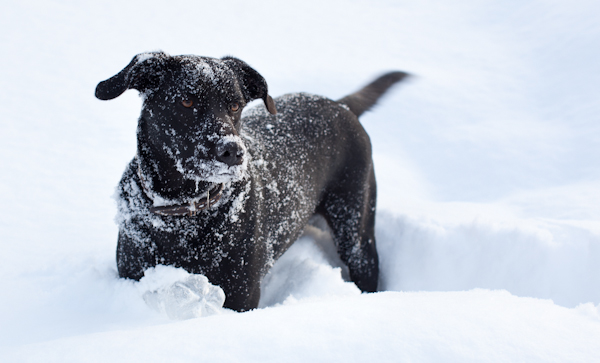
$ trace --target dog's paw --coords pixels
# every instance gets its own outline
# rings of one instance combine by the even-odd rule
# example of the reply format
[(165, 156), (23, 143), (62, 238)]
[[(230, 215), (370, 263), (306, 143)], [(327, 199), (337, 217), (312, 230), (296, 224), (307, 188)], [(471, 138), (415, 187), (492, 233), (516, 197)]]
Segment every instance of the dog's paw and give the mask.
[(154, 291), (147, 291), (143, 296), (144, 301), (155, 310), (166, 313), (170, 319), (181, 320), (216, 314), (220, 313), (225, 300), (225, 294), (221, 288), (211, 284), (205, 276), (201, 275), (190, 275), (184, 279), (173, 283), (169, 286), (164, 287)]

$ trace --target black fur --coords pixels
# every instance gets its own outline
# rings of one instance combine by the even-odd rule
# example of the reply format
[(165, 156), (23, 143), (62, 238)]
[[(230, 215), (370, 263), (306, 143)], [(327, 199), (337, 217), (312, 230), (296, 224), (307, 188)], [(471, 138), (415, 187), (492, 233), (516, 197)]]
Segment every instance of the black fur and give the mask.
[[(241, 60), (230, 57), (220, 59), (192, 56), (170, 56), (161, 52), (138, 54), (120, 73), (98, 85), (95, 96), (103, 100), (115, 98), (130, 88), (140, 90), (144, 101), (137, 132), (138, 152), (125, 171), (118, 188), (119, 226), (117, 265), (121, 277), (141, 279), (145, 269), (161, 264), (182, 267), (192, 273), (202, 274), (226, 292), (225, 307), (241, 311), (256, 308), (260, 297), (260, 281), (272, 265), (301, 234), (312, 215), (321, 214), (330, 226), (341, 258), (348, 266), (351, 278), (362, 291), (376, 291), (378, 282), (378, 261), (374, 233), (376, 190), (369, 138), (356, 117), (373, 105), (382, 93), (406, 75), (398, 72), (387, 74), (360, 91), (337, 102), (323, 97), (306, 94), (291, 94), (272, 100), (263, 77)], [(220, 183), (224, 184), (223, 196), (215, 205), (193, 216), (164, 216), (149, 212), (152, 206), (188, 203), (192, 200), (200, 200)], [(263, 99), (266, 108), (257, 107), (250, 110), (241, 119), (241, 109), (253, 99)]]

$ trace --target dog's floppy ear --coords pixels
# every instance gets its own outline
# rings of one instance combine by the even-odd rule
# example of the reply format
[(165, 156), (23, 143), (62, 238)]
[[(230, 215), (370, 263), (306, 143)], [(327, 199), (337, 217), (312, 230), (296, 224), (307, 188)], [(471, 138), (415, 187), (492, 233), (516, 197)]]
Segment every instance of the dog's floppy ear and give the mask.
[(242, 84), (243, 92), (247, 102), (256, 99), (262, 99), (267, 109), (271, 114), (275, 115), (277, 111), (273, 100), (268, 93), (268, 87), (264, 78), (255, 70), (246, 63), (234, 57), (223, 57), (222, 60), (227, 64), (229, 68), (235, 72)]
[(95, 95), (98, 99), (105, 100), (114, 99), (123, 93), (128, 89), (135, 89), (141, 92), (156, 86), (160, 81), (160, 69), (168, 56), (166, 53), (160, 51), (156, 52), (150, 52), (137, 54), (128, 65), (116, 75), (98, 84), (95, 91)]

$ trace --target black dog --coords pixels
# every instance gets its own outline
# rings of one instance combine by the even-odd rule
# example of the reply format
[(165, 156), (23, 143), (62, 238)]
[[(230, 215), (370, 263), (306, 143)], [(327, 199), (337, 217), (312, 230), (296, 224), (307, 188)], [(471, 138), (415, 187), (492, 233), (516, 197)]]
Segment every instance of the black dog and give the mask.
[[(145, 269), (161, 264), (182, 267), (189, 272), (207, 276), (210, 282), (221, 287), (226, 295), (225, 307), (240, 311), (256, 308), (259, 301), (261, 279), (273, 264), (301, 234), (313, 214), (322, 214), (330, 227), (342, 261), (347, 264), (352, 281), (363, 291), (376, 291), (378, 282), (378, 261), (374, 233), (376, 188), (369, 137), (358, 121), (358, 116), (371, 107), (389, 87), (406, 76), (402, 71), (386, 74), (361, 90), (336, 102), (323, 97), (301, 93), (282, 96), (274, 100), (269, 96), (264, 78), (240, 59), (229, 57), (218, 59), (194, 56), (170, 56), (162, 52), (140, 53), (121, 72), (96, 86), (96, 97), (103, 100), (113, 99), (128, 89), (139, 90), (144, 100), (137, 132), (138, 153), (127, 168), (118, 187), (119, 227), (117, 265), (121, 277), (141, 279)], [(263, 99), (266, 109), (254, 107), (242, 119), (241, 110), (253, 99)]]

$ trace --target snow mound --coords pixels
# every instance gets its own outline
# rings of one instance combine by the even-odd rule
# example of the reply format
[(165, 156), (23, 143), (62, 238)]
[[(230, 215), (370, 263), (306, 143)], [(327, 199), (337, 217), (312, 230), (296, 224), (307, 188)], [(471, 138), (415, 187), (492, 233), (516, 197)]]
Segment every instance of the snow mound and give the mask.
[(570, 309), (558, 306), (547, 300), (517, 297), (505, 291), (478, 290), (456, 292), (384, 292), (306, 301), (267, 309), (258, 309), (240, 314), (230, 314), (150, 326), (85, 334), (7, 348), (0, 351), (0, 360), (4, 362), (297, 362), (595, 362), (600, 353), (600, 322), (593, 317), (595, 306), (589, 303), (579, 309)]
[(259, 308), (280, 304), (292, 303), (303, 299), (330, 296), (347, 296), (360, 294), (360, 290), (349, 280), (347, 267), (342, 263), (337, 254), (329, 232), (310, 226), (305, 229), (303, 237), (296, 241), (282, 257), (278, 259), (267, 275), (263, 279), (261, 286), (261, 298)]
[(600, 292), (597, 287), (600, 280), (600, 267), (597, 262), (600, 258), (600, 238), (588, 229), (554, 221), (524, 221), (501, 224), (475, 220), (470, 223), (452, 224), (448, 222), (418, 219), (405, 215), (397, 216), (382, 210), (378, 215), (376, 231), (378, 252), (380, 257), (380, 290), (403, 291), (459, 291), (480, 288), (496, 290), (506, 290), (515, 295), (554, 300), (556, 304), (571, 308), (583, 303), (600, 301)]

